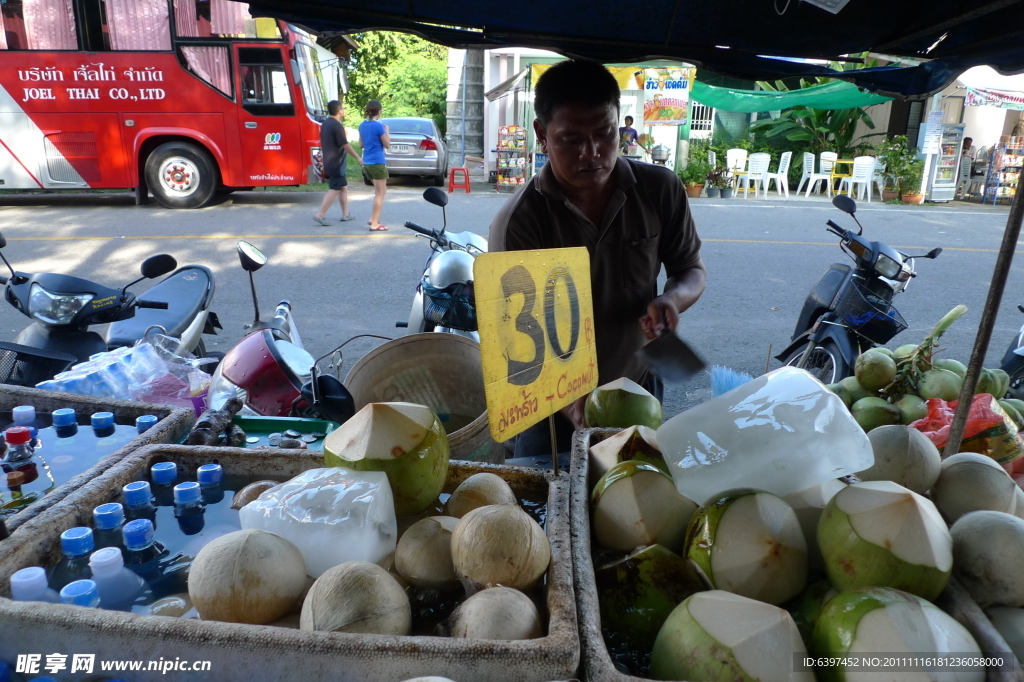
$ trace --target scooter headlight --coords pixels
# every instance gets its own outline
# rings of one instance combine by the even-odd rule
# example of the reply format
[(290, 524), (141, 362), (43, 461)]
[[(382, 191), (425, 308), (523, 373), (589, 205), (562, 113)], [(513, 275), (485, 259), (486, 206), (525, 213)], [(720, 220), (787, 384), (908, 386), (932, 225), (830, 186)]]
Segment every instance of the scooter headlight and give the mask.
[(878, 274), (888, 279), (895, 280), (902, 270), (902, 263), (899, 262), (885, 255), (880, 253), (877, 258), (875, 265), (875, 269)]
[(28, 307), (30, 316), (44, 323), (55, 325), (64, 325), (69, 324), (82, 308), (94, 298), (94, 294), (60, 294), (49, 291), (37, 283), (31, 286)]

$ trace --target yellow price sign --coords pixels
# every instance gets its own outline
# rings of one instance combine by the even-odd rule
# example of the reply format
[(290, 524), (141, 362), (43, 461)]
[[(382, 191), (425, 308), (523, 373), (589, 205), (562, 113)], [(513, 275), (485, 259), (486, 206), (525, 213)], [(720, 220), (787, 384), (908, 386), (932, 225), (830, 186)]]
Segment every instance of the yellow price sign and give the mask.
[(474, 288), (490, 431), (496, 443), (506, 441), (593, 390), (597, 385), (597, 364), (590, 275), (590, 258), (585, 247), (481, 254), (474, 262)]

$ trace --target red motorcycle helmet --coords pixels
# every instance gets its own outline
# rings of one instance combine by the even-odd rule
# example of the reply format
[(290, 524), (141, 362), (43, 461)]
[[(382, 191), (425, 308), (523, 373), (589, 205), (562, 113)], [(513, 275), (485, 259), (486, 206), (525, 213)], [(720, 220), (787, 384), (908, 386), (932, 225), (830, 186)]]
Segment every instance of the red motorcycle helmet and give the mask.
[(220, 408), (229, 398), (237, 396), (244, 400), (245, 406), (240, 414), (268, 416), (291, 416), (295, 400), (300, 398), (302, 386), (310, 379), (310, 373), (314, 360), (306, 351), (288, 342), (275, 340), (271, 330), (265, 329), (251, 333), (231, 349), (222, 360), (211, 381), (210, 392), (210, 408)]

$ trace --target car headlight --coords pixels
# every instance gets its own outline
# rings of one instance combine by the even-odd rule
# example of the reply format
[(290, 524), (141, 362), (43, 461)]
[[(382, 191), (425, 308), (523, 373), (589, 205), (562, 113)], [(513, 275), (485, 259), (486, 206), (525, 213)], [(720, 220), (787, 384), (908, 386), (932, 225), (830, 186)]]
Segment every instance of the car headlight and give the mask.
[(898, 262), (891, 258), (883, 254), (879, 254), (874, 267), (878, 274), (888, 279), (896, 279), (902, 269), (902, 263)]
[(94, 294), (60, 294), (49, 291), (36, 282), (31, 287), (28, 306), (30, 316), (42, 322), (55, 325), (62, 325), (69, 324), (79, 311), (93, 299)]

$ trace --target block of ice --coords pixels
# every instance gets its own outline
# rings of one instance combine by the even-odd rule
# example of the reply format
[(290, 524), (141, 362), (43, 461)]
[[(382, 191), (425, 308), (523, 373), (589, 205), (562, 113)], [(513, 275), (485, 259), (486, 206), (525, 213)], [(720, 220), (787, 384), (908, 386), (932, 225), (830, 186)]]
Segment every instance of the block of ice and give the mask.
[(397, 527), (393, 496), (386, 474), (379, 472), (365, 472), (336, 467), (309, 470), (282, 484), (269, 489), (239, 511), (242, 529), (256, 528), (275, 533), (293, 542), (303, 554), (309, 576), (316, 578), (333, 566), (350, 561), (379, 562), (396, 549)]
[(721, 492), (736, 488), (755, 488), (781, 496), (869, 468), (874, 460), (870, 441), (840, 399), (806, 371), (784, 366), (667, 420), (657, 431), (657, 440), (680, 493), (700, 504)]

